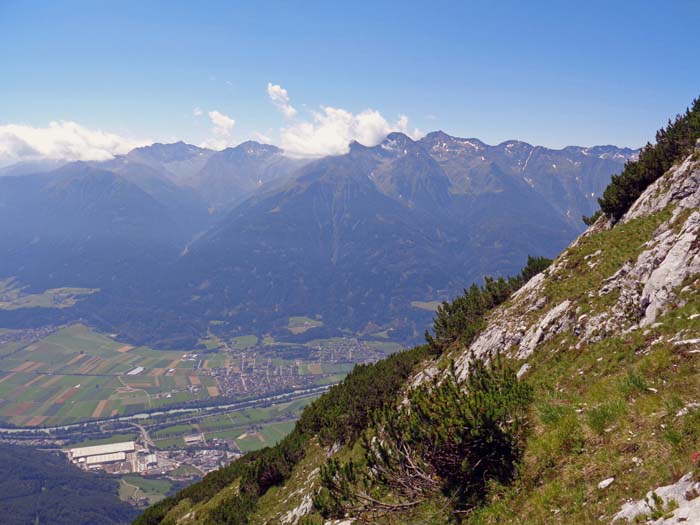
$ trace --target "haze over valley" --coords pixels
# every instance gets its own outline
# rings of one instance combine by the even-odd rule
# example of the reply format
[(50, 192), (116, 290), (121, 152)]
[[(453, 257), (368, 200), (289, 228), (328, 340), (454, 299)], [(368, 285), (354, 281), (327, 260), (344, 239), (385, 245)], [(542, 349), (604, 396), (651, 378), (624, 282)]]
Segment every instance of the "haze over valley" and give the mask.
[(383, 335), (402, 344), (423, 336), (436, 303), (450, 298), (486, 275), (513, 275), (530, 254), (554, 255), (584, 228), (582, 216), (592, 214), (604, 186), (637, 152), (610, 146), (553, 150), (516, 141), (490, 146), (476, 139), (459, 139), (438, 131), (415, 141), (396, 131), (372, 148), (353, 142), (347, 154), (310, 160), (286, 157), (279, 148), (250, 141), (218, 152), (178, 142), (141, 147), (107, 161), (48, 163), (40, 173), (35, 163), (6, 166), (0, 179), (2, 233), (0, 271), (6, 290), (22, 290), (16, 296), (37, 295), (56, 288), (90, 289), (68, 307), (48, 308), (16, 299), (0, 310), (0, 322), (7, 327), (26, 328), (81, 319), (132, 344), (148, 344), (163, 348), (191, 348), (209, 332), (227, 336), (278, 334), (291, 341), (302, 338), (287, 331), (289, 317), (304, 316), (320, 321), (304, 338)]

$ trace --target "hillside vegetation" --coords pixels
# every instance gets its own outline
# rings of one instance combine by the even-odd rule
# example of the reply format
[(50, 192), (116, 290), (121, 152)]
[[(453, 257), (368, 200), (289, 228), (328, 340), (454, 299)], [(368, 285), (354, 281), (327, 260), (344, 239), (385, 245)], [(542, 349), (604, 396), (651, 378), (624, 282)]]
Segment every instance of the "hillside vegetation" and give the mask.
[[(637, 160), (633, 161), (628, 161), (622, 173), (613, 176), (610, 183), (599, 200), (600, 212), (616, 220), (620, 219), (647, 187), (661, 177), (673, 164), (691, 153), (700, 137), (700, 99), (695, 99), (692, 104), (683, 115), (677, 115), (674, 121), (669, 120), (668, 125), (657, 132), (655, 144), (648, 143), (641, 151)], [(598, 216), (595, 215), (586, 222), (592, 223), (591, 219)]]
[[(657, 145), (649, 147), (612, 182), (600, 204), (604, 215), (552, 263), (532, 257), (519, 277), (489, 280), (439, 308), (427, 344), (395, 355), (377, 364), (358, 368), (343, 382), (307, 408), (294, 430), (280, 445), (249, 455), (146, 511), (136, 524), (277, 524), (320, 525), (326, 523), (429, 524), (576, 523), (673, 523), (700, 519), (700, 487), (694, 478), (700, 452), (700, 278), (700, 157), (696, 144), (700, 107), (696, 101), (688, 112), (659, 133)], [(663, 485), (689, 490), (659, 489)]]
[(117, 498), (118, 481), (97, 473), (86, 473), (71, 464), (59, 453), (37, 450), (27, 447), (2, 444), (0, 450), (0, 522), (9, 525), (25, 525), (30, 523), (64, 525), (122, 525), (130, 522), (136, 513), (135, 509)]

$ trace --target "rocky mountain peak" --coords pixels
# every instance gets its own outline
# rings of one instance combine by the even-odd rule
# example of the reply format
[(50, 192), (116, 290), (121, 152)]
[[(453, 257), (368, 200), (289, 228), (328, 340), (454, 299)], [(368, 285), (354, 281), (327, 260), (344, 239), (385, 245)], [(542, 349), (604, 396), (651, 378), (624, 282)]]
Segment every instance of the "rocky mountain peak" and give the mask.
[(173, 143), (156, 143), (146, 146), (133, 149), (127, 155), (127, 157), (138, 159), (147, 159), (151, 161), (166, 162), (171, 162), (184, 161), (211, 151), (205, 148), (201, 148), (181, 141)]
[(486, 145), (480, 140), (472, 138), (460, 138), (449, 135), (442, 131), (436, 131), (428, 134), (419, 141), (428, 148), (433, 155), (437, 155), (453, 153), (457, 153), (473, 155), (478, 153), (485, 149)]
[(401, 156), (409, 154), (423, 153), (423, 149), (418, 144), (405, 134), (400, 132), (392, 132), (379, 144), (378, 148), (393, 156)]
[(230, 153), (244, 154), (250, 157), (256, 157), (270, 155), (281, 155), (283, 150), (273, 145), (260, 143), (255, 141), (250, 140), (242, 143), (232, 148), (228, 148), (224, 150)]

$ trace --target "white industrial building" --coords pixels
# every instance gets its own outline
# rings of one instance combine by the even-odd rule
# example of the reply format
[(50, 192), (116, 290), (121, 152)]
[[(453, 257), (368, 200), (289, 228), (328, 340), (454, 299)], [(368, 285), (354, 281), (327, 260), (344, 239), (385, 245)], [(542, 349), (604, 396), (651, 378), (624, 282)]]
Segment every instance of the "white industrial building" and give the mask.
[(89, 456), (85, 458), (80, 458), (81, 460), (84, 459), (88, 466), (94, 465), (98, 465), (106, 463), (110, 463), (118, 461), (126, 461), (126, 454), (123, 452), (115, 452), (117, 453), (104, 454), (92, 456)]
[(119, 453), (127, 453), (135, 451), (135, 442), (132, 441), (117, 443), (93, 446), (74, 448), (69, 450), (69, 456), (72, 461), (76, 461), (81, 458), (85, 458), (108, 455)]
[(108, 468), (116, 468), (120, 470), (123, 467), (117, 464), (122, 464), (131, 465), (135, 456), (136, 446), (134, 441), (127, 441), (118, 443), (74, 448), (67, 451), (69, 459), (75, 464), (85, 469)]
[(109, 473), (115, 474), (129, 472), (145, 472), (158, 467), (159, 460), (157, 454), (151, 453), (146, 449), (136, 445), (135, 441), (128, 441), (117, 443), (75, 448), (64, 450), (71, 462), (85, 470), (101, 469)]

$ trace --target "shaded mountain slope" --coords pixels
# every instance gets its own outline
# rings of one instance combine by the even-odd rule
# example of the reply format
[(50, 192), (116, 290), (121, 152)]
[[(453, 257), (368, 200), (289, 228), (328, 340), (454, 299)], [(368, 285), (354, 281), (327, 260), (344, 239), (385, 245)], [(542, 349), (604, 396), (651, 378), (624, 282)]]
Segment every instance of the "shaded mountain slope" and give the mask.
[(122, 525), (129, 522), (137, 511), (117, 498), (118, 481), (100, 474), (84, 472), (69, 463), (59, 453), (34, 450), (28, 447), (2, 444), (0, 448), (0, 487), (0, 511), (2, 515), (2, 522), (8, 525), (24, 525), (30, 523), (50, 523), (56, 525)]
[(302, 161), (292, 159), (284, 156), (282, 150), (274, 146), (248, 141), (235, 147), (216, 152), (209, 156), (202, 168), (188, 178), (186, 184), (194, 188), (209, 205), (214, 210), (227, 210), (251, 195), (262, 186), (278, 179), (285, 179), (296, 169), (302, 165)]
[(195, 286), (207, 280), (207, 288), (198, 295), (211, 294), (211, 301), (223, 299), (233, 302), (242, 315), (277, 315), (276, 310), (282, 307), (288, 312), (324, 313), (325, 320), (357, 329), (370, 320), (386, 322), (397, 316), (399, 310), (406, 310), (410, 297), (419, 298), (450, 286), (451, 264), (447, 256), (456, 238), (435, 222), (424, 223), (398, 203), (379, 192), (368, 177), (351, 157), (337, 157), (319, 161), (303, 169), (294, 182), (282, 190), (250, 200), (231, 213), (224, 222), (191, 247), (190, 253), (183, 259), (183, 274), (196, 276)]
[(166, 169), (162, 166), (154, 167), (150, 165), (131, 161), (126, 157), (118, 157), (111, 161), (96, 164), (96, 167), (115, 173), (144, 191), (162, 205), (181, 231), (183, 244), (191, 238), (205, 230), (212, 224), (213, 218), (208, 212), (205, 200), (195, 191), (187, 187), (179, 186), (172, 182)]
[[(64, 321), (71, 315), (121, 335), (136, 344), (192, 346), (211, 320), (225, 321), (216, 325), (223, 335), (275, 332), (285, 334), (289, 315), (322, 315), (325, 335), (389, 330), (402, 341), (416, 341), (429, 323), (431, 303), (451, 297), (487, 274), (516, 274), (529, 254), (555, 255), (582, 230), (577, 207), (590, 201), (588, 181), (619, 170), (631, 152), (608, 147), (551, 151), (512, 141), (495, 147), (434, 132), (419, 142), (394, 132), (375, 148), (353, 143), (347, 155), (303, 162), (285, 157), (277, 147), (248, 142), (217, 152), (182, 143), (154, 144), (104, 162), (70, 164), (46, 174), (0, 178), (4, 243), (0, 277), (15, 276), (38, 291), (50, 286), (81, 286), (101, 289), (67, 311), (35, 309), (0, 313), (0, 324), (18, 326)], [(548, 172), (547, 162), (575, 165), (581, 156), (580, 168)]]
[(110, 283), (116, 275), (129, 276), (141, 271), (147, 261), (154, 265), (161, 257), (174, 257), (185, 237), (165, 208), (149, 195), (123, 178), (106, 171), (81, 163), (73, 163), (44, 175), (16, 177), (3, 177), (0, 181), (0, 222), (4, 223), (0, 232), (3, 255), (0, 259), (0, 274), (16, 276), (35, 287), (92, 286)]
[(497, 273), (515, 272), (530, 253), (554, 254), (575, 236), (576, 230), (524, 182), (506, 176), (498, 192), (478, 197), (450, 194), (448, 177), (421, 145), (396, 132), (372, 149), (354, 143), (347, 155), (318, 160), (300, 169), (286, 186), (264, 190), (235, 209), (212, 230), (192, 244), (175, 271), (188, 279), (194, 308), (207, 308), (232, 324), (258, 327), (285, 322), (288, 315), (322, 315), (327, 325), (361, 331), (368, 325), (409, 325), (411, 334), (421, 334), (430, 314), (412, 307), (412, 301), (443, 299), (482, 277), (488, 268)]
[(508, 178), (517, 180), (529, 186), (574, 225), (579, 225), (581, 216), (591, 214), (597, 207), (597, 201), (610, 180), (610, 174), (618, 171), (626, 161), (636, 158), (637, 151), (627, 148), (618, 148), (614, 146), (599, 146), (588, 148), (571, 146), (560, 150), (554, 150), (517, 141), (507, 141), (495, 146), (485, 144), (477, 139), (464, 139), (450, 136), (442, 132), (434, 132), (419, 140), (443, 168), (450, 179), (454, 192), (476, 195), (501, 191)]

